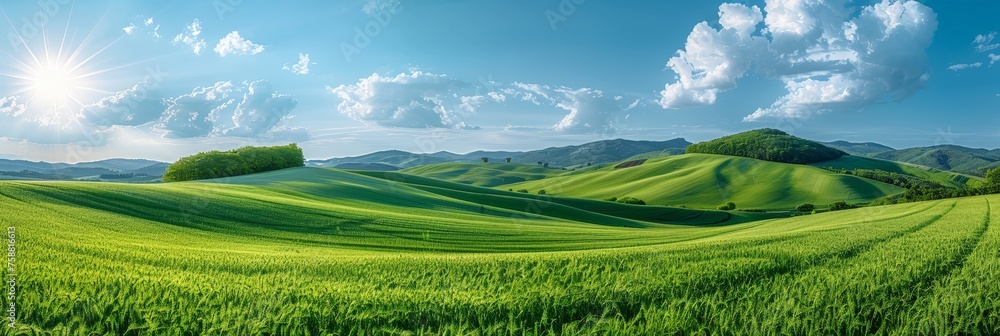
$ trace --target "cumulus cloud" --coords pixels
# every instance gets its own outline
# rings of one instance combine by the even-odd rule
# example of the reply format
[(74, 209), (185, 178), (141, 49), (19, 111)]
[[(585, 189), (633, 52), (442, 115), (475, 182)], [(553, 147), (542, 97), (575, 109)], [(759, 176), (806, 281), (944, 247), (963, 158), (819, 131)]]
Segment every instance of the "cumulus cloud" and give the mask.
[(987, 56), (991, 59), (990, 60), (989, 66), (992, 67), (994, 63), (1000, 61), (1000, 55), (992, 54), (992, 53)]
[(473, 84), (442, 75), (417, 71), (392, 76), (382, 76), (376, 73), (351, 85), (344, 85), (328, 89), (342, 100), (337, 107), (340, 112), (365, 123), (392, 127), (413, 128), (460, 128), (473, 129), (477, 127), (467, 125), (461, 120), (466, 113), (473, 113), (481, 102), (479, 98), (471, 98), (463, 93), (473, 88)]
[(176, 36), (173, 40), (173, 45), (184, 44), (191, 48), (196, 55), (199, 55), (207, 46), (206, 41), (200, 37), (201, 33), (201, 27), (200, 20), (195, 19), (190, 25), (186, 26), (184, 32)]
[(977, 35), (974, 39), (973, 44), (978, 52), (984, 52), (1000, 48), (1000, 43), (992, 43), (997, 36), (997, 32), (989, 32), (991, 33)]
[(310, 70), (310, 65), (316, 63), (310, 63), (310, 59), (309, 54), (305, 54), (299, 53), (299, 59), (298, 63), (291, 65), (287, 65), (283, 66), (283, 70), (291, 71), (296, 74), (301, 75), (305, 75), (309, 74)]
[(956, 64), (949, 67), (948, 68), (949, 70), (956, 71), (967, 69), (982, 67), (982, 63), (978, 62), (975, 63), (967, 64)]
[(165, 107), (162, 99), (151, 97), (148, 88), (150, 84), (146, 82), (140, 82), (133, 87), (104, 98), (93, 104), (85, 106), (80, 113), (85, 120), (95, 125), (102, 126), (111, 126), (115, 125), (132, 126), (142, 125), (156, 120), (163, 114)]
[(297, 100), (287, 95), (277, 93), (268, 81), (234, 83), (227, 80), (210, 86), (195, 88), (192, 93), (165, 100), (166, 110), (154, 128), (168, 138), (185, 138), (219, 136), (228, 136), (252, 138), (296, 138), (300, 141), (308, 136), (307, 130), (300, 128), (293, 128), (283, 125), (283, 121), (292, 117), (291, 113), (298, 104)]
[(600, 90), (589, 88), (574, 89), (562, 86), (552, 86), (536, 84), (514, 83), (516, 90), (515, 95), (524, 100), (537, 104), (547, 103), (564, 110), (570, 112), (551, 128), (558, 131), (573, 133), (617, 133), (616, 122), (622, 118), (623, 112), (633, 109), (641, 103), (638, 99), (630, 100), (620, 96), (611, 96)]
[(248, 40), (241, 37), (237, 31), (234, 31), (229, 34), (220, 40), (214, 50), (220, 57), (224, 57), (228, 55), (255, 55), (263, 52), (265, 48), (263, 45), (255, 44)]
[(885, 0), (862, 8), (856, 16), (845, 0), (767, 0), (763, 12), (759, 8), (727, 3), (720, 6), (718, 25), (714, 28), (705, 21), (696, 25), (683, 48), (666, 65), (677, 74), (676, 82), (667, 84), (661, 94), (660, 104), (665, 108), (695, 107), (714, 104), (719, 94), (736, 87), (737, 80), (751, 72), (784, 82), (788, 94), (778, 99), (769, 108), (760, 108), (744, 119), (750, 121), (784, 117), (803, 118), (834, 109), (853, 109), (888, 100), (902, 100), (925, 86), (929, 73), (926, 53), (937, 27), (936, 14), (928, 7), (914, 0)]
[(298, 105), (298, 101), (290, 96), (276, 93), (269, 81), (257, 81), (250, 84), (242, 100), (236, 107), (232, 117), (234, 127), (221, 131), (225, 135), (243, 137), (254, 137), (269, 132), (283, 120), (290, 115), (292, 110)]
[(765, 38), (751, 35), (763, 18), (760, 8), (728, 3), (720, 6), (719, 21), (722, 28), (717, 30), (709, 26), (707, 22), (697, 24), (687, 39), (685, 50), (679, 50), (676, 56), (670, 59), (667, 64), (677, 75), (675, 83), (666, 85), (661, 94), (660, 104), (665, 108), (676, 108), (708, 105), (715, 103), (717, 95), (720, 91), (736, 87), (736, 80), (744, 75), (750, 67), (752, 61), (766, 44)]

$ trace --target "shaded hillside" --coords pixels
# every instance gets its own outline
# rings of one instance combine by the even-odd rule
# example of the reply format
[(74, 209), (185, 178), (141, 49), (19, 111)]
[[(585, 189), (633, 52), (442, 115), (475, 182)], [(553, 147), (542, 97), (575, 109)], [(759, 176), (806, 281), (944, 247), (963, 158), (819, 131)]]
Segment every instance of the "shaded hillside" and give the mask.
[(505, 163), (447, 163), (409, 168), (402, 171), (403, 173), (476, 186), (489, 187), (520, 182), (536, 180), (560, 175), (567, 172), (559, 169), (540, 167), (536, 165), (529, 165), (503, 162)]
[(775, 162), (805, 164), (833, 160), (848, 154), (845, 152), (825, 146), (819, 143), (792, 136), (782, 131), (774, 129), (759, 129), (736, 134), (705, 142), (692, 145), (687, 148), (687, 153), (695, 153), (737, 156)]

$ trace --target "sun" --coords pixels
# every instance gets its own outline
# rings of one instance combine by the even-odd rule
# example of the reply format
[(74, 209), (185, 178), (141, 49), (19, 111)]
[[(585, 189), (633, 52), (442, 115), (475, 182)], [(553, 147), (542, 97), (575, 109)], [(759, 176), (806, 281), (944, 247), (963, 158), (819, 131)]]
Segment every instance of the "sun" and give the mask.
[(61, 106), (67, 104), (76, 100), (76, 96), (83, 84), (79, 74), (77, 74), (69, 64), (49, 63), (39, 65), (28, 70), (25, 77), (27, 84), (26, 90), (32, 96), (31, 100), (36, 100), (41, 103), (50, 103), (56, 106)]
[[(11, 43), (11, 53), (5, 48), (0, 48), (0, 55), (5, 55), (9, 59), (5, 62), (0, 61), (0, 83), (5, 84), (5, 95), (22, 98), (30, 113), (27, 117), (56, 122), (70, 122), (83, 116), (83, 109), (97, 97), (103, 97), (115, 93), (98, 88), (109, 73), (142, 63), (138, 62), (119, 64), (108, 67), (95, 67), (97, 63), (106, 62), (108, 55), (103, 54), (127, 35), (122, 35), (110, 40), (105, 46), (93, 45), (95, 33), (98, 29), (97, 24), (76, 43), (77, 30), (71, 28), (71, 12), (60, 38), (52, 39), (45, 29), (40, 30), (38, 35), (26, 40), (15, 28), (8, 37)], [(2, 77), (8, 77), (11, 81), (4, 81)], [(8, 24), (14, 27), (8, 18)]]

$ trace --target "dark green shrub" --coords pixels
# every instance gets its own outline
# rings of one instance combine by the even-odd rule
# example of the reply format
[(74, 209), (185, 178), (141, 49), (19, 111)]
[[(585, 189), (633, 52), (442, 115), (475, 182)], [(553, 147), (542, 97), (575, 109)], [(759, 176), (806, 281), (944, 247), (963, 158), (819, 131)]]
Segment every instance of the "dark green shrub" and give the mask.
[(721, 205), (717, 207), (718, 210), (729, 211), (737, 209), (735, 203), (731, 202), (727, 202), (727, 203)]
[(812, 204), (806, 203), (800, 205), (796, 207), (796, 211), (803, 212), (811, 212), (815, 210), (815, 206)]
[(623, 197), (616, 200), (618, 201), (616, 202), (620, 203), (636, 205), (646, 205), (646, 204), (643, 200), (632, 197)]

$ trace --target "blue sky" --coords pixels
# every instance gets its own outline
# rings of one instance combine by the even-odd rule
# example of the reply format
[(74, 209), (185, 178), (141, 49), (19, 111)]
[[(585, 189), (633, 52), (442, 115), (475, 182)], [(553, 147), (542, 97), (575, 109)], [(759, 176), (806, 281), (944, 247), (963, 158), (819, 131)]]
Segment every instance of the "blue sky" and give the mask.
[(723, 2), (556, 0), (535, 1), (375, 0), (274, 2), (246, 0), (136, 2), (43, 0), (0, 5), (6, 16), (0, 68), (0, 158), (77, 162), (119, 157), (171, 160), (203, 150), (298, 142), (310, 159), (352, 155), (387, 149), (417, 151), (526, 150), (616, 138), (663, 140), (682, 137), (695, 142), (754, 128), (777, 127), (799, 136), (820, 140), (875, 141), (899, 148), (951, 143), (995, 149), (1000, 142), (1000, 79), (999, 1), (906, 1), (782, 0)]

